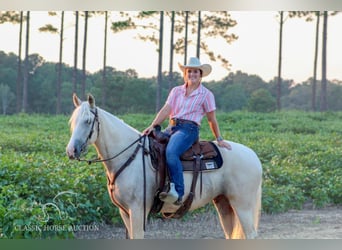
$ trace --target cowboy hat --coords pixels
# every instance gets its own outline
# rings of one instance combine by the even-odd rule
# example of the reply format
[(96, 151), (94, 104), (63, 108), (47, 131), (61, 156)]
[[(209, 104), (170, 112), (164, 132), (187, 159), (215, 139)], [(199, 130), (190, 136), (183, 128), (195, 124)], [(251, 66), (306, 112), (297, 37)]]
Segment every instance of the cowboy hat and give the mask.
[(204, 77), (210, 74), (211, 70), (212, 70), (211, 65), (207, 64), (201, 64), (201, 63), (198, 58), (194, 57), (190, 57), (187, 64), (185, 65), (181, 65), (183, 64), (178, 63), (178, 65), (182, 72), (184, 73), (186, 68), (197, 68), (201, 70), (202, 72), (202, 77)]

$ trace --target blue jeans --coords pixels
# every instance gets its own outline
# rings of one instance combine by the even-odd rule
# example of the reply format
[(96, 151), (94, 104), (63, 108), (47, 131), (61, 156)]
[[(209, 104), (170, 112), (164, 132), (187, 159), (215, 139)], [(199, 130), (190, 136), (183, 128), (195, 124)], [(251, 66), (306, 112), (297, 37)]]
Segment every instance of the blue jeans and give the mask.
[(199, 127), (195, 125), (189, 124), (178, 124), (167, 129), (166, 132), (171, 135), (166, 149), (166, 160), (168, 168), (170, 175), (170, 181), (175, 184), (175, 188), (180, 198), (184, 196), (184, 185), (183, 168), (181, 162), (180, 157), (186, 150), (190, 148), (195, 141), (198, 140), (199, 134)]

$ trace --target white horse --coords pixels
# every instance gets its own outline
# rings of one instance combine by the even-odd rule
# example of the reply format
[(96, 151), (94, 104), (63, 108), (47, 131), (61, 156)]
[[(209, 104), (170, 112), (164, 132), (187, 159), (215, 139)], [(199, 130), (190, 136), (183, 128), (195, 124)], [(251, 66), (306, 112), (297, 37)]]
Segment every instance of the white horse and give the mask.
[[(114, 204), (118, 206), (121, 216), (126, 227), (130, 239), (144, 238), (145, 221), (152, 206), (155, 192), (158, 187), (158, 182), (155, 171), (152, 167), (150, 157), (144, 150), (141, 144), (141, 133), (113, 115), (95, 106), (95, 98), (89, 94), (87, 101), (83, 102), (74, 94), (73, 101), (76, 108), (70, 119), (72, 135), (66, 149), (67, 154), (70, 159), (78, 159), (88, 144), (93, 144), (106, 169), (109, 183), (108, 188), (109, 194)], [(257, 156), (249, 147), (233, 142), (229, 142), (232, 146), (232, 150), (220, 149), (224, 164), (219, 170), (203, 172), (203, 181), (202, 194), (199, 196), (200, 189), (197, 185), (194, 199), (189, 211), (203, 206), (211, 201), (214, 203), (226, 238), (247, 239), (256, 238), (261, 206), (262, 166)], [(184, 172), (185, 190), (185, 198), (189, 192), (192, 180), (192, 172)], [(173, 213), (179, 208), (175, 205), (165, 203), (160, 212), (167, 213)]]

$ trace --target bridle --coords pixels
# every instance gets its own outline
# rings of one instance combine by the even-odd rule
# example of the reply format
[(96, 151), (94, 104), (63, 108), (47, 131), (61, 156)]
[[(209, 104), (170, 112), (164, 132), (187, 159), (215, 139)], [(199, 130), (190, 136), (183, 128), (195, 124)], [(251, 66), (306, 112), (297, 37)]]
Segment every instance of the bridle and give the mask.
[[(92, 137), (94, 132), (95, 123), (97, 122), (98, 126), (97, 127), (97, 133), (99, 136), (100, 128), (100, 123), (98, 117), (98, 112), (96, 107), (95, 110), (90, 110), (90, 111), (94, 116), (94, 118), (92, 122), (91, 129), (88, 136), (86, 140), (81, 146), (81, 153), (85, 152), (89, 141)], [(77, 159), (80, 161), (84, 161), (79, 158)]]
[[(121, 151), (115, 155), (109, 158), (103, 159), (99, 158), (99, 157), (89, 160), (79, 158), (77, 159), (78, 161), (87, 162), (89, 165), (93, 163), (104, 162), (112, 160), (119, 156), (130, 148), (135, 144), (138, 143), (136, 148), (133, 154), (128, 160), (128, 161), (132, 158), (134, 159), (140, 147), (146, 148), (145, 147), (145, 139), (146, 135), (141, 135), (143, 136), (139, 136), (139, 138), (134, 141)], [(99, 136), (100, 130), (100, 123), (99, 121), (97, 108), (94, 109), (96, 110), (90, 110), (90, 111), (94, 116), (94, 117), (89, 134), (86, 140), (82, 145), (81, 148), (81, 152), (83, 152), (87, 145), (89, 140), (92, 138), (94, 131), (95, 124), (97, 121), (97, 136)], [(123, 165), (130, 165), (127, 162)], [(144, 137), (143, 144), (141, 141)]]
[(87, 142), (86, 140), (87, 143), (91, 138), (94, 132), (95, 121), (96, 122), (98, 123), (97, 130), (98, 135), (100, 131), (100, 123), (98, 117), (98, 112), (96, 107), (95, 110), (95, 111), (90, 110), (91, 113), (94, 114), (94, 118), (92, 124), (90, 132), (87, 138)]

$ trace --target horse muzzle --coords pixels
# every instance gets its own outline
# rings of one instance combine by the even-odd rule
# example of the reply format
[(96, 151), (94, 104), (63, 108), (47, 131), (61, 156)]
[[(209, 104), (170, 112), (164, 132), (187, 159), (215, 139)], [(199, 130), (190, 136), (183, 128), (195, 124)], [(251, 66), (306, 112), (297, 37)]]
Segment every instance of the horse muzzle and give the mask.
[(81, 153), (85, 151), (86, 149), (86, 145), (80, 141), (76, 139), (74, 143), (69, 143), (66, 149), (66, 152), (70, 160), (79, 159), (81, 155)]

